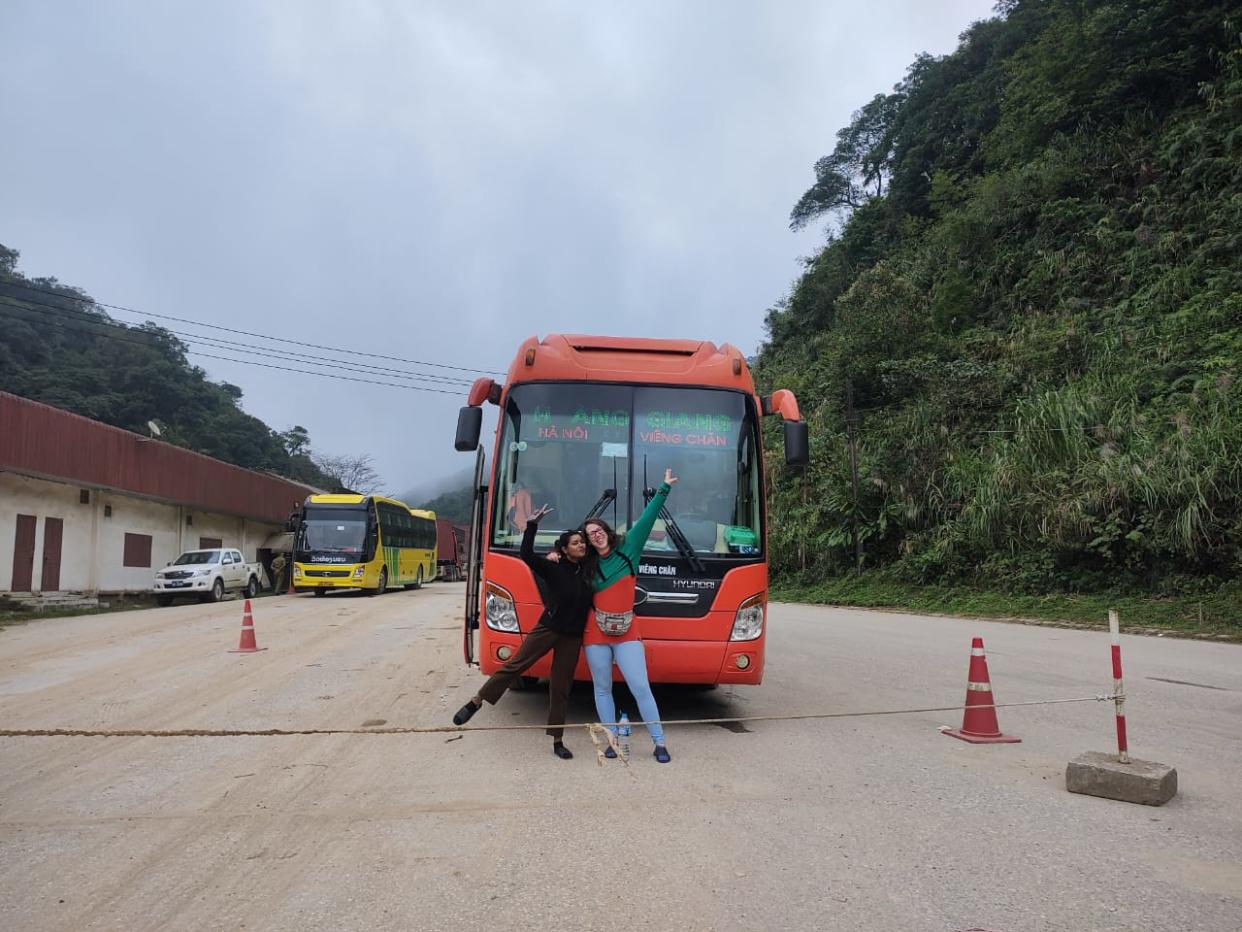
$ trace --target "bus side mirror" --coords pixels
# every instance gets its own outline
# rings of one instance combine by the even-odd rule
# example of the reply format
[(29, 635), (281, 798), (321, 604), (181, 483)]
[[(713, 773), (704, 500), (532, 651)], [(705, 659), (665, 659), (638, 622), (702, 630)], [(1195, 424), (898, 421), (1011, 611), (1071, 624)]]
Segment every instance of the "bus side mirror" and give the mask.
[(482, 422), (482, 408), (475, 406), (466, 406), (460, 408), (455, 441), (455, 449), (460, 452), (474, 451), (478, 447)]
[(806, 466), (809, 462), (809, 435), (807, 423), (803, 420), (784, 421), (784, 441), (786, 464), (793, 466)]

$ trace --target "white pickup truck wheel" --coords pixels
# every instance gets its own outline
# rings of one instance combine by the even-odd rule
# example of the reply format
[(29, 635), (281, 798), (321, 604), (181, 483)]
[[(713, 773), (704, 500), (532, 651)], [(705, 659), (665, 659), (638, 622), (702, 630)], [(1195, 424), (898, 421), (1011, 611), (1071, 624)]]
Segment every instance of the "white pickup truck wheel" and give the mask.
[(216, 578), (210, 591), (207, 595), (206, 600), (213, 603), (217, 603), (222, 600), (225, 592), (225, 586), (222, 579)]
[(245, 589), (245, 598), (253, 599), (257, 597), (259, 590), (258, 579), (254, 576), (250, 576)]

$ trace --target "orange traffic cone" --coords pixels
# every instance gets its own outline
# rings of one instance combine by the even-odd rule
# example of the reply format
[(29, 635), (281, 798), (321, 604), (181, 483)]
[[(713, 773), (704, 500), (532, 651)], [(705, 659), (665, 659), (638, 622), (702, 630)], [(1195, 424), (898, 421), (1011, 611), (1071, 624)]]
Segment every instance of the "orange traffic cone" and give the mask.
[(239, 647), (235, 650), (228, 651), (237, 653), (246, 652), (256, 652), (268, 649), (257, 647), (250, 600), (246, 599), (244, 605), (244, 610)]
[(960, 729), (943, 729), (944, 734), (972, 743), (1019, 743), (1021, 738), (1003, 735), (1000, 731), (989, 676), (982, 638), (974, 637), (972, 645), (963, 723)]

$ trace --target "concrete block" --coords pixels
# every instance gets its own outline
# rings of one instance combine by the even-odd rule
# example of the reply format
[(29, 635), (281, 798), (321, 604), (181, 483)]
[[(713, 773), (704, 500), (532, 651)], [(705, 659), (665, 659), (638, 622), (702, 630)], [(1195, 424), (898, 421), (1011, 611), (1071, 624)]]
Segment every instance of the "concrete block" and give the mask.
[(1070, 792), (1091, 795), (1128, 802), (1156, 806), (1163, 805), (1177, 794), (1177, 773), (1175, 769), (1164, 764), (1133, 759), (1127, 764), (1118, 763), (1116, 755), (1097, 752), (1086, 752), (1068, 764), (1066, 772), (1066, 787)]

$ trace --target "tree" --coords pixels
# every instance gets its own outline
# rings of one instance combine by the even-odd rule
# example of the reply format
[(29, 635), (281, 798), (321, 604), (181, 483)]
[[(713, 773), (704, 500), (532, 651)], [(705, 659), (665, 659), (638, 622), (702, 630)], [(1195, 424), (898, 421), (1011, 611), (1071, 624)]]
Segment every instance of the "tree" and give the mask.
[(308, 431), (300, 425), (296, 425), (291, 428), (277, 435), (289, 456), (297, 456), (308, 451), (309, 439)]
[(891, 129), (905, 95), (897, 93), (890, 95), (878, 95), (862, 108), (854, 113), (850, 125), (839, 131), (834, 152), (815, 163), (816, 182), (801, 198), (791, 213), (790, 227), (798, 230), (817, 217), (830, 212), (855, 210), (872, 197), (882, 196), (891, 165), (893, 141)]
[(381, 487), (382, 481), (374, 466), (371, 454), (362, 454), (353, 456), (341, 455), (337, 456), (325, 455), (314, 456), (314, 461), (321, 471), (334, 478), (341, 488), (360, 494), (372, 494)]

